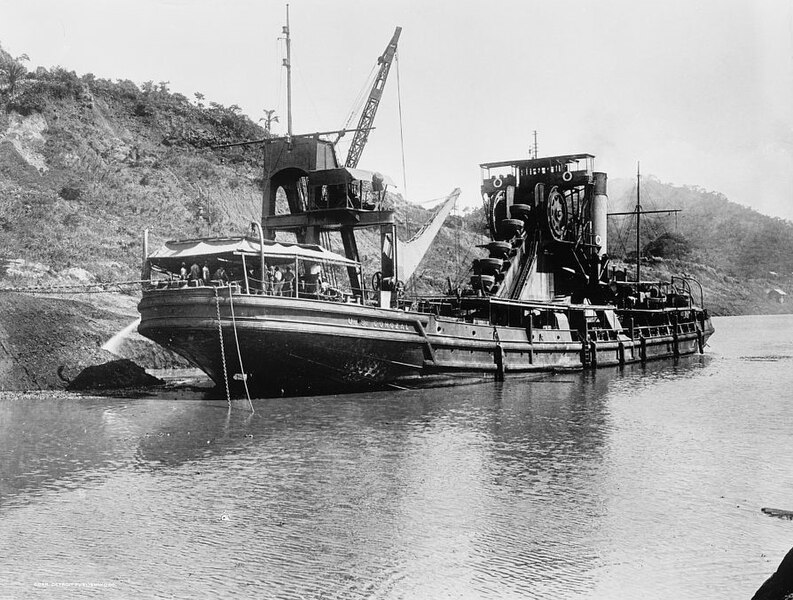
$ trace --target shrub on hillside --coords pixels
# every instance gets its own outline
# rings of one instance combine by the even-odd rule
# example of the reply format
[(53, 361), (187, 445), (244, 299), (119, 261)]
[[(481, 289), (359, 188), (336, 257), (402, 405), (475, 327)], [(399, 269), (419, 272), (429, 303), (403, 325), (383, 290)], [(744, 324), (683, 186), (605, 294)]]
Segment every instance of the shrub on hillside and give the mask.
[(691, 246), (686, 237), (681, 234), (670, 232), (666, 232), (657, 237), (645, 246), (643, 250), (643, 255), (664, 258), (672, 258), (679, 259), (683, 258), (691, 253)]
[(49, 101), (60, 101), (76, 99), (80, 99), (84, 93), (83, 83), (73, 71), (68, 71), (60, 67), (56, 67), (50, 71), (38, 70), (29, 84), (18, 94), (8, 102), (8, 109), (27, 116), (36, 112), (41, 113), (45, 110)]
[(65, 200), (70, 202), (78, 200), (82, 196), (82, 191), (80, 188), (72, 186), (65, 186), (60, 189), (59, 196)]

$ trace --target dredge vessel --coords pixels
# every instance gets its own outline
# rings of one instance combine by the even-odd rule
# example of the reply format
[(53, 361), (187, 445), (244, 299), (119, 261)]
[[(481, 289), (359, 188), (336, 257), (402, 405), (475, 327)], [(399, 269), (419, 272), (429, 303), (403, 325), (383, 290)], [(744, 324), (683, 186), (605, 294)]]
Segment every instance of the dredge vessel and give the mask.
[[(488, 256), (474, 260), (467, 285), (436, 296), (408, 297), (403, 285), (418, 265), (460, 191), (455, 189), (431, 223), (408, 243), (399, 242), (387, 177), (356, 168), (396, 49), (400, 28), (379, 60), (379, 71), (345, 165), (337, 159), (335, 144), (318, 134), (300, 136), (290, 133), (286, 137), (263, 140), (265, 159), (264, 192), (261, 223), (253, 223), (254, 236), (173, 241), (144, 257), (140, 333), (187, 358), (219, 384), (260, 394), (318, 394), (366, 389), (412, 388), (628, 364), (701, 352), (714, 329), (703, 305), (702, 289), (694, 280), (681, 276), (665, 282), (630, 281), (627, 273), (610, 267), (607, 253), (607, 174), (595, 171), (593, 155), (578, 154), (482, 164), (482, 189), (491, 241), (482, 247)], [(365, 273), (356, 238), (364, 228), (379, 232), (380, 260), (377, 272)], [(277, 232), (290, 232), (298, 243), (277, 242)], [(276, 211), (277, 199), (286, 200), (287, 212)], [(330, 251), (332, 237), (344, 254)]]
[[(593, 171), (593, 155), (581, 154), (484, 164), (483, 186), (492, 241), (485, 245), (488, 256), (474, 261), (468, 287), (442, 295), (408, 298), (401, 283), (410, 274), (401, 266), (393, 209), (383, 208), (385, 190), (376, 190), (369, 173), (311, 162), (315, 156), (333, 157), (332, 146), (314, 138), (305, 138), (296, 143), (303, 150), (283, 155), (270, 178), (271, 196), (265, 199), (260, 239), (248, 237), (171, 242), (146, 258), (147, 280), (140, 305), (140, 333), (188, 358), (219, 384), (235, 377), (264, 394), (324, 393), (369, 388), (419, 387), (571, 369), (586, 369), (681, 356), (702, 351), (713, 329), (698, 283), (681, 275), (668, 282), (629, 281), (628, 274), (608, 266), (606, 174)], [(365, 227), (380, 230), (381, 269), (368, 279), (357, 253), (356, 232)], [(230, 282), (178, 280), (180, 264), (223, 264)], [(273, 214), (276, 184), (289, 194), (307, 179), (306, 205), (295, 203), (290, 214)], [(342, 256), (309, 241), (320, 240), (331, 232), (341, 234), (346, 255)], [(270, 241), (276, 231), (293, 231), (305, 237), (302, 245)], [(287, 284), (272, 277), (274, 267), (296, 275)], [(416, 258), (405, 260), (415, 268)]]

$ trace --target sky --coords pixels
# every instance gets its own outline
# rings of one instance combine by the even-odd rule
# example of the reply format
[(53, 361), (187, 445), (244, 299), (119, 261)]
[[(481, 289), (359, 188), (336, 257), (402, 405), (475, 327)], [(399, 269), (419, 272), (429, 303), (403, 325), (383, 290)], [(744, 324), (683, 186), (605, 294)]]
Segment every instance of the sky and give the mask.
[[(731, 200), (770, 215), (793, 220), (793, 3), (788, 0), (535, 0), (443, 1), (421, 0), (294, 0), (290, 1), (294, 133), (342, 129), (396, 25), (403, 27), (398, 53), (360, 167), (387, 173), (414, 203), (428, 202), (461, 187), (463, 206), (481, 205), (479, 163), (527, 158), (536, 129), (540, 156), (585, 152), (596, 155), (596, 168), (614, 178), (633, 177), (640, 160), (642, 173), (676, 185), (693, 185), (723, 193)], [(276, 109), (275, 133), (286, 131), (284, 45), (285, 2), (257, 0), (0, 0), (0, 45), (13, 55), (28, 54), (29, 68), (58, 66), (103, 78), (161, 82), (192, 99), (195, 92), (224, 105), (238, 104), (255, 122), (269, 109)], [(343, 139), (338, 151), (342, 161), (348, 151)]]

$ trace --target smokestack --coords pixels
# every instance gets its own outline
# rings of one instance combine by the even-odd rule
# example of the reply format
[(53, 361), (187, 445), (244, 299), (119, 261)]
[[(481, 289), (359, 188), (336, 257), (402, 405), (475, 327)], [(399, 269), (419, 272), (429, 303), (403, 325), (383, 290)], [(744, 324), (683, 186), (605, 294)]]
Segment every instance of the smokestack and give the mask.
[(597, 253), (601, 258), (607, 251), (607, 222), (608, 208), (607, 185), (607, 174), (602, 172), (594, 172), (594, 195), (592, 207), (592, 223), (593, 227), (594, 243), (599, 246)]

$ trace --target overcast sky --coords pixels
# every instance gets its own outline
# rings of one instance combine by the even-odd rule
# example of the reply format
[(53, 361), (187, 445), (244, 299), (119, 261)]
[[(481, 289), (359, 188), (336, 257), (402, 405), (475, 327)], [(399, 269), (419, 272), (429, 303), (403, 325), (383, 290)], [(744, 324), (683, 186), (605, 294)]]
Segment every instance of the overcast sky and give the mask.
[[(793, 220), (793, 2), (788, 0), (582, 1), (413, 1), (293, 0), (290, 4), (292, 39), (294, 132), (342, 128), (375, 62), (398, 25), (403, 27), (399, 58), (408, 199), (421, 203), (461, 187), (465, 204), (479, 205), (479, 163), (526, 157), (537, 129), (540, 155), (588, 152), (597, 155), (596, 167), (614, 177), (632, 177), (640, 160), (643, 173), (671, 183), (696, 185), (724, 193), (729, 199), (771, 215)], [(285, 17), (285, 3), (261, 0), (0, 0), (0, 44), (13, 55), (28, 54), (30, 67), (59, 65), (74, 71), (114, 79), (169, 81), (171, 89), (192, 98), (195, 91), (225, 105), (237, 104), (255, 121), (265, 108), (275, 108), (282, 121), (273, 131), (285, 130), (284, 44), (278, 40)], [(397, 69), (393, 69), (360, 167), (383, 171), (402, 183), (402, 168), (397, 100)]]

